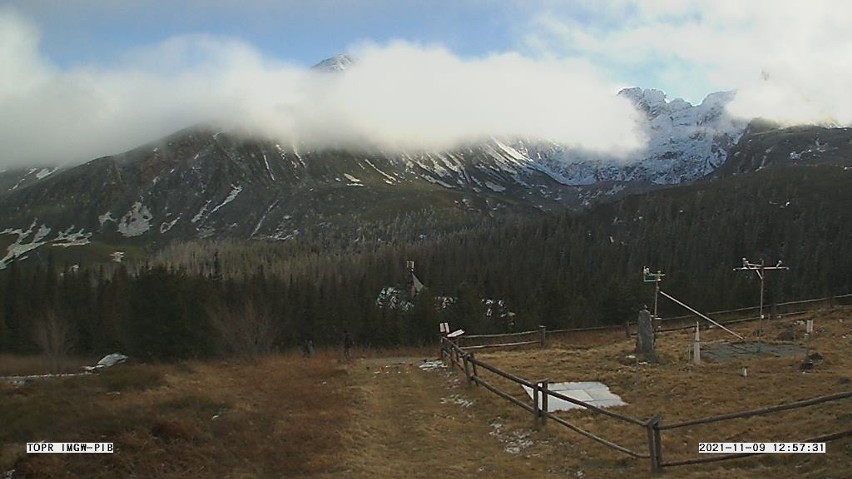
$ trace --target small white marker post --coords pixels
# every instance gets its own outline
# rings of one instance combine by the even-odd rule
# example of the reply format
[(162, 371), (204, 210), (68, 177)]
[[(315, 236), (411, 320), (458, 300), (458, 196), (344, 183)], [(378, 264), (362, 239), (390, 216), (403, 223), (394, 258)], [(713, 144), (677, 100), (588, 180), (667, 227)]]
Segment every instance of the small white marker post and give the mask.
[(696, 320), (695, 331), (693, 347), (693, 360), (694, 364), (700, 364), (701, 359), (700, 358), (700, 329), (699, 324)]

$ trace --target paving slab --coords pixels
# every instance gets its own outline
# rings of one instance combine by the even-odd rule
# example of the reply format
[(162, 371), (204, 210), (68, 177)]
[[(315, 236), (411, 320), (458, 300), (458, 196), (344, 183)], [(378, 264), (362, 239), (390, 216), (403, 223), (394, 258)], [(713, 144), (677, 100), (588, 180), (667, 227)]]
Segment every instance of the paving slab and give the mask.
[[(579, 382), (548, 383), (548, 389), (554, 391), (571, 398), (576, 399), (597, 407), (607, 408), (609, 407), (627, 405), (619, 396), (611, 392), (608, 387), (604, 383), (592, 381)], [(548, 412), (584, 408), (584, 407), (573, 403), (556, 398), (552, 396), (548, 398)], [(532, 387), (522, 386), (528, 395), (532, 400), (533, 394)], [(542, 398), (539, 398), (539, 407), (542, 408)]]

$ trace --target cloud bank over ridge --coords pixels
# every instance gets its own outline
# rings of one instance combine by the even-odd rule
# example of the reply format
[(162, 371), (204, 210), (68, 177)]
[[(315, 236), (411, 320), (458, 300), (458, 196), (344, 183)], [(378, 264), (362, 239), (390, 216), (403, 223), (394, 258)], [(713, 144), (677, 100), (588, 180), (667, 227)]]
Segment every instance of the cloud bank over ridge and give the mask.
[(38, 28), (10, 9), (0, 11), (0, 116), (0, 167), (47, 162), (77, 162), (125, 150), (199, 122), (216, 122), (285, 142), (298, 142), (313, 147), (359, 147), (363, 148), (441, 150), (493, 136), (518, 135), (541, 138), (599, 151), (619, 153), (641, 146), (643, 140), (636, 127), (637, 114), (627, 100), (615, 96), (617, 87), (602, 80), (588, 62), (563, 60), (537, 61), (511, 53), (464, 60), (442, 47), (398, 42), (354, 45), (349, 53), (358, 59), (357, 65), (338, 75), (298, 67), (263, 57), (254, 47), (238, 40), (199, 34), (174, 37), (127, 54), (108, 68), (82, 65), (61, 69), (40, 53)]
[(521, 41), (533, 56), (586, 58), (595, 62), (606, 75), (644, 77), (650, 84), (640, 86), (658, 88), (671, 94), (685, 95), (689, 101), (698, 102), (708, 93), (720, 90), (737, 90), (737, 97), (728, 109), (731, 114), (744, 118), (764, 117), (785, 124), (810, 123), (852, 125), (852, 92), (848, 87), (852, 74), (852, 37), (849, 33), (848, 20), (852, 14), (852, 3), (844, 0), (816, 0), (805, 2), (781, 2), (774, 0), (618, 0), (603, 2), (567, 0), (554, 2), (531, 18)]

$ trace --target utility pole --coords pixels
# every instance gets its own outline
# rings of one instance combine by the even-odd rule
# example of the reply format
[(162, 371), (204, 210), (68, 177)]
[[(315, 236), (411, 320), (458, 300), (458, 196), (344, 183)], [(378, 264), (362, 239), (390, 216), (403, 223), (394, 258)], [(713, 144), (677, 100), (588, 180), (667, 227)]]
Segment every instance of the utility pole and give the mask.
[(762, 342), (762, 336), (763, 332), (762, 327), (762, 322), (764, 318), (763, 310), (764, 300), (764, 286), (765, 272), (773, 270), (789, 270), (789, 267), (783, 266), (780, 259), (775, 266), (765, 266), (765, 265), (762, 259), (760, 263), (751, 263), (744, 256), (742, 259), (742, 267), (734, 268), (734, 271), (754, 271), (760, 279), (760, 296), (759, 317), (758, 340), (758, 351), (760, 351)]

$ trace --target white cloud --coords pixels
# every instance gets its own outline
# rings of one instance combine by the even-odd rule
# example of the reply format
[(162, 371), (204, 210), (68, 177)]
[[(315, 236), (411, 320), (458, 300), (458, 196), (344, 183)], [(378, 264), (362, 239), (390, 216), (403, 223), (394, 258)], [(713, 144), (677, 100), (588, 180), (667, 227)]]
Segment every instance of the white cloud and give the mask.
[(400, 42), (385, 45), (365, 44), (352, 48), (359, 64), (341, 75), (323, 74), (264, 58), (254, 47), (233, 39), (201, 35), (180, 36), (127, 54), (110, 67), (57, 67), (38, 52), (38, 29), (14, 11), (0, 10), (0, 166), (41, 162), (81, 161), (125, 150), (196, 123), (214, 120), (286, 141), (301, 141), (317, 146), (374, 146), (386, 149), (444, 149), (488, 136), (519, 135), (540, 137), (592, 149), (620, 152), (641, 145), (635, 131), (635, 110), (623, 99), (615, 97), (616, 87), (603, 81), (589, 63), (581, 61), (534, 61), (515, 54), (498, 54), (476, 59), (461, 59), (440, 46), (421, 46)]
[(546, 57), (589, 58), (623, 81), (646, 81), (652, 83), (639, 86), (661, 88), (674, 95), (698, 102), (709, 91), (738, 89), (737, 99), (730, 106), (731, 112), (747, 118), (760, 116), (788, 123), (852, 123), (852, 105), (848, 87), (852, 74), (852, 38), (849, 34), (848, 18), (852, 17), (852, 4), (844, 0), (814, 0), (806, 2), (782, 2), (771, 0), (625, 0), (614, 2), (569, 1), (557, 2), (532, 20), (524, 40), (528, 49)]

